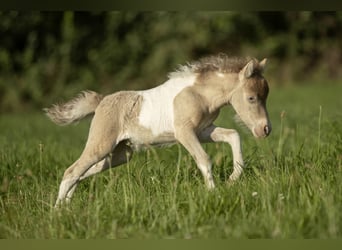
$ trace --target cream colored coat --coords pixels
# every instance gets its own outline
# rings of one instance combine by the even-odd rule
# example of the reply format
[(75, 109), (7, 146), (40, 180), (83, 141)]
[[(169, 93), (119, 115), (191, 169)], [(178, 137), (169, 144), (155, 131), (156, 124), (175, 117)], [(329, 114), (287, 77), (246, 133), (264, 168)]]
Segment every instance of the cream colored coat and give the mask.
[[(64, 125), (77, 121), (88, 115), (94, 114), (85, 148), (79, 159), (70, 166), (65, 172), (59, 190), (56, 206), (65, 200), (69, 200), (80, 180), (109, 168), (126, 163), (131, 157), (134, 150), (149, 146), (166, 144), (178, 142), (184, 146), (194, 159), (204, 178), (206, 185), (210, 189), (215, 187), (212, 175), (212, 165), (208, 156), (201, 146), (202, 142), (226, 142), (231, 145), (233, 156), (233, 172), (228, 179), (236, 180), (242, 172), (243, 164), (239, 135), (235, 130), (217, 127), (213, 123), (218, 116), (220, 109), (225, 105), (232, 105), (241, 119), (250, 129), (255, 137), (265, 137), (270, 133), (271, 127), (266, 108), (266, 100), (268, 93), (268, 84), (261, 74), (266, 64), (266, 59), (260, 62), (253, 59), (241, 65), (241, 60), (236, 63), (226, 56), (211, 57), (187, 66), (183, 66), (180, 71), (170, 74), (169, 80), (163, 84), (152, 89), (141, 91), (122, 91), (104, 97), (94, 92), (84, 91), (76, 98), (64, 104), (56, 105), (49, 109), (45, 109), (48, 116), (57, 124)], [(232, 69), (231, 64), (239, 70)]]

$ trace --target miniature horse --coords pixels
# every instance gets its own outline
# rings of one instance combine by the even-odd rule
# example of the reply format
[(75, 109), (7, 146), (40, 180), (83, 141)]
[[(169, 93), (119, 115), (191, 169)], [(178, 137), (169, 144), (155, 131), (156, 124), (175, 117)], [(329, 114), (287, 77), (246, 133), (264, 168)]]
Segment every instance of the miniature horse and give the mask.
[(262, 75), (266, 62), (266, 58), (259, 63), (256, 59), (232, 58), (221, 54), (217, 56), (207, 57), (195, 62), (180, 67), (177, 71), (170, 73), (166, 82), (152, 89), (140, 91), (121, 91), (106, 96), (90, 91), (84, 91), (77, 97), (67, 103), (54, 105), (48, 109), (44, 109), (48, 117), (54, 122), (60, 125), (66, 125), (81, 119), (89, 114), (94, 115), (91, 124), (87, 142), (81, 156), (65, 172), (59, 190), (56, 206), (65, 201), (69, 201), (78, 183), (83, 179), (112, 167), (128, 162), (131, 158), (133, 151), (148, 146), (167, 144), (177, 142), (183, 145), (187, 151), (191, 154), (202, 174), (207, 187), (211, 189), (215, 187), (212, 175), (212, 163), (200, 143), (213, 142), (226, 142), (231, 145), (233, 157), (233, 172), (228, 179), (235, 180), (242, 174), (243, 162), (239, 136), (236, 130), (216, 127), (213, 123), (218, 116), (221, 108), (226, 105), (232, 105), (239, 117), (251, 131), (255, 137), (267, 137), (271, 131), (271, 126), (266, 107), (266, 101), (269, 91), (268, 84)]

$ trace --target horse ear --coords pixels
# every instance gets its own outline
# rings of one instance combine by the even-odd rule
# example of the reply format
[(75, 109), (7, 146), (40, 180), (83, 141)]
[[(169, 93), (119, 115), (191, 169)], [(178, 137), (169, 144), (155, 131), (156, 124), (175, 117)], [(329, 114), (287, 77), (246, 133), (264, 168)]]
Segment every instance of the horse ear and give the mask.
[(242, 73), (245, 78), (247, 78), (251, 77), (254, 72), (255, 69), (255, 65), (254, 60), (250, 60), (246, 65), (240, 72), (241, 73)]
[(259, 66), (262, 73), (265, 69), (267, 62), (267, 58), (264, 58), (259, 64)]

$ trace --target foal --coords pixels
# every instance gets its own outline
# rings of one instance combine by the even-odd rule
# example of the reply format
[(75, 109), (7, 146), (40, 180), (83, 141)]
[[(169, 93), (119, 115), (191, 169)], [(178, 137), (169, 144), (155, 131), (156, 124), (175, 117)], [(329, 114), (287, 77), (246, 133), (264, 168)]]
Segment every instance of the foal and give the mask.
[(233, 172), (228, 179), (235, 180), (242, 174), (243, 162), (239, 136), (236, 130), (216, 127), (213, 123), (219, 114), (220, 108), (226, 105), (232, 105), (237, 114), (251, 131), (255, 137), (267, 137), (271, 131), (271, 126), (266, 108), (266, 101), (269, 91), (267, 82), (262, 75), (266, 63), (266, 59), (259, 62), (255, 59), (231, 58), (225, 55), (208, 57), (179, 68), (179, 70), (169, 74), (169, 78), (165, 83), (149, 90), (137, 91), (121, 91), (104, 97), (97, 93), (90, 91), (84, 91), (77, 97), (67, 103), (54, 105), (48, 109), (44, 109), (47, 115), (51, 120), (60, 125), (66, 125), (81, 119), (87, 115), (94, 114), (91, 124), (87, 142), (81, 156), (65, 172), (59, 190), (56, 206), (65, 200), (69, 201), (78, 183), (83, 179), (112, 167), (128, 162), (131, 158), (133, 151), (147, 146), (160, 145), (175, 142), (181, 143), (194, 159), (203, 176), (209, 190), (215, 187), (212, 175), (212, 163), (200, 143), (213, 142), (226, 142), (231, 145), (233, 156)]

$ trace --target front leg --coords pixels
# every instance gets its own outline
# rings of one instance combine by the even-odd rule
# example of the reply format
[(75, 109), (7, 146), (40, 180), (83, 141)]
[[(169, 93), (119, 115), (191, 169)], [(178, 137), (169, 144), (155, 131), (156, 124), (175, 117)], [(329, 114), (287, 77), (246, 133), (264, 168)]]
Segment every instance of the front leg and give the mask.
[(194, 159), (203, 176), (208, 189), (212, 189), (215, 187), (212, 174), (212, 165), (210, 160), (208, 156), (202, 147), (196, 134), (193, 130), (189, 128), (187, 129), (179, 127), (176, 131), (176, 138), (186, 149), (191, 155)]
[(215, 187), (212, 174), (212, 165), (210, 160), (203, 148), (196, 133), (203, 124), (209, 118), (213, 120), (219, 114), (216, 112), (212, 114), (208, 113), (208, 109), (206, 100), (192, 88), (186, 88), (175, 97), (174, 102), (174, 131), (176, 140), (182, 144), (194, 159), (204, 178), (206, 184), (209, 189), (213, 189)]
[(233, 171), (229, 178), (229, 180), (234, 181), (238, 179), (241, 174), (243, 170), (243, 161), (241, 147), (240, 139), (239, 135), (236, 130), (232, 129), (228, 129), (214, 126), (215, 125), (212, 125), (202, 131), (199, 135), (201, 142), (225, 142), (230, 144), (232, 149), (233, 157)]

